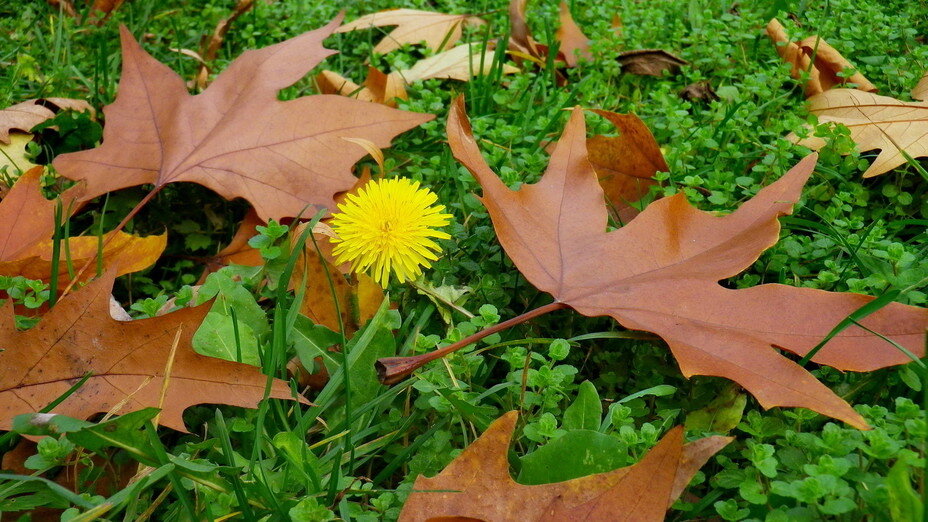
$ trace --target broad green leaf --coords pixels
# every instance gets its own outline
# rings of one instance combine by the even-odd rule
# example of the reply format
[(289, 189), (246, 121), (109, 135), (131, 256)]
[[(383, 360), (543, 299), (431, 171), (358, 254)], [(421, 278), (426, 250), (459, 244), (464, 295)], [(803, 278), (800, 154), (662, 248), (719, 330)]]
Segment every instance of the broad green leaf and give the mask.
[(901, 459), (894, 464), (886, 478), (886, 483), (889, 495), (889, 513), (893, 522), (898, 522), (923, 520), (924, 506), (920, 497), (913, 487), (910, 475), (910, 465), (905, 459)]
[(528, 485), (558, 482), (592, 474), (606, 472), (628, 464), (629, 460), (624, 445), (615, 438), (595, 431), (578, 429), (571, 431), (529, 454), (521, 458), (522, 465), (517, 482)]
[(206, 317), (194, 336), (192, 342), (194, 349), (200, 354), (255, 366), (260, 366), (260, 360), (258, 350), (258, 341), (251, 327), (240, 321), (236, 322), (237, 318), (222, 313), (210, 312)]
[(577, 396), (573, 403), (565, 410), (562, 423), (562, 427), (567, 430), (580, 429), (592, 430), (594, 431), (599, 429), (602, 418), (603, 409), (598, 392), (592, 382), (588, 381), (584, 381), (579, 387)]

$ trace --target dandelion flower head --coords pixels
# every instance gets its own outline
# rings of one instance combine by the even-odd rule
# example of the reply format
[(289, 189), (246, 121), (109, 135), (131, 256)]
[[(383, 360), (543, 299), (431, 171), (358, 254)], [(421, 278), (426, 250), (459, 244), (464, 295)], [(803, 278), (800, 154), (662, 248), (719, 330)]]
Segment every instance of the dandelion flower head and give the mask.
[(376, 282), (386, 288), (392, 270), (400, 283), (416, 278), (438, 258), (440, 247), (433, 239), (449, 239), (450, 235), (437, 229), (447, 225), (453, 216), (444, 213), (445, 207), (436, 203), (437, 195), (425, 188), (421, 188), (418, 182), (402, 178), (393, 178), (370, 181), (355, 194), (348, 195), (343, 203), (339, 204), (330, 224), (339, 237), (330, 240), (335, 244), (333, 252), (338, 263), (351, 262), (352, 271), (369, 273)]

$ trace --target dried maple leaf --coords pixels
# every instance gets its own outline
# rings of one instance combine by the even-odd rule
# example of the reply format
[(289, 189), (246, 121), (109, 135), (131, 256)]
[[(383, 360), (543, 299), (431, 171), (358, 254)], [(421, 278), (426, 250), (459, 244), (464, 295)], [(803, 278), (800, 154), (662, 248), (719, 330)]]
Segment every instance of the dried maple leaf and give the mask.
[[(777, 242), (780, 228), (777, 218), (790, 212), (817, 160), (810, 156), (728, 216), (718, 217), (690, 206), (682, 194), (657, 200), (623, 228), (606, 233), (607, 212), (601, 188), (587, 158), (583, 114), (575, 110), (540, 182), (511, 191), (487, 165), (479, 151), (464, 112), (463, 99), (456, 100), (448, 120), (449, 142), (456, 158), (470, 170), (484, 188), (482, 201), (490, 213), (499, 241), (522, 274), (536, 287), (553, 295), (557, 301), (587, 316), (610, 316), (627, 328), (653, 332), (666, 341), (684, 373), (725, 377), (741, 384), (766, 408), (777, 406), (805, 407), (862, 428), (868, 425), (854, 409), (800, 366), (777, 352), (777, 348), (804, 356), (845, 317), (874, 299), (868, 296), (770, 284), (732, 291), (717, 282), (737, 274), (757, 260), (761, 252)], [(866, 371), (910, 361), (903, 353), (868, 331), (853, 325), (836, 335), (811, 360), (843, 370)], [(885, 335), (918, 355), (924, 354), (928, 309), (892, 303), (862, 320), (863, 326)]]
[(645, 123), (634, 114), (620, 114), (603, 110), (593, 110), (593, 112), (605, 118), (612, 123), (619, 132), (619, 137), (610, 137), (601, 135), (593, 136), (587, 140), (587, 145), (589, 160), (602, 186), (614, 217), (622, 223), (628, 222), (638, 214), (638, 210), (630, 204), (641, 199), (656, 182), (652, 178), (658, 172), (665, 172), (669, 170), (659, 146)]
[(580, 59), (591, 60), (592, 56), (589, 49), (590, 40), (582, 31), (573, 19), (568, 5), (566, 1), (562, 1), (559, 8), (559, 13), (560, 25), (555, 34), (555, 37), (560, 45), (559, 50), (563, 55), (565, 62), (568, 67), (574, 67), (579, 64)]
[(400, 522), (440, 520), (528, 521), (545, 520), (599, 520), (644, 522), (664, 520), (666, 511), (679, 496), (702, 465), (713, 455), (730, 442), (733, 438), (713, 436), (684, 445), (682, 427), (674, 428), (636, 464), (611, 471), (551, 484), (535, 485), (519, 485), (510, 476), (507, 454), (518, 413), (512, 411), (495, 420), (479, 439), (468, 447), (438, 475), (432, 478), (418, 477), (399, 517)]
[(10, 130), (17, 130), (27, 132), (37, 125), (55, 116), (56, 113), (62, 110), (88, 111), (93, 112), (93, 108), (85, 101), (65, 98), (44, 98), (28, 100), (0, 110), (0, 142), (10, 144)]
[(289, 101), (278, 101), (278, 91), (298, 81), (306, 72), (332, 53), (320, 44), (338, 25), (337, 19), (325, 27), (259, 50), (247, 51), (218, 76), (208, 88), (194, 97), (188, 93), (181, 77), (143, 51), (126, 28), (122, 27), (123, 70), (116, 102), (104, 108), (106, 120), (102, 145), (96, 149), (58, 156), (53, 165), (66, 177), (87, 181), (86, 199), (124, 187), (150, 183), (158, 189), (168, 183), (185, 181), (199, 183), (230, 199), (242, 196), (252, 204), (262, 219), (290, 217), (303, 214), (307, 204), (334, 209), (333, 195), (351, 188), (356, 181), (350, 167), (366, 153), (357, 147), (346, 147), (343, 137), (365, 138), (380, 147), (389, 146), (391, 137), (431, 119), (432, 115), (406, 112), (336, 96), (308, 96)]
[[(481, 53), (479, 44), (463, 44), (452, 49), (421, 60), (408, 69), (398, 73), (408, 84), (433, 78), (446, 79), (453, 79), (461, 81), (468, 81), (475, 76), (488, 74), (493, 68), (495, 51), (489, 46)], [(503, 64), (501, 74), (511, 74), (520, 70), (508, 64)]]
[[(881, 149), (880, 153), (863, 175), (864, 178), (874, 177), (887, 172), (907, 162), (903, 152), (914, 158), (928, 156), (928, 101), (918, 102), (909, 102), (852, 89), (831, 89), (808, 99), (809, 111), (818, 116), (819, 122), (833, 122), (845, 125), (860, 151)], [(816, 151), (825, 145), (825, 139), (813, 136), (802, 140), (793, 134), (789, 138)], [(913, 92), (913, 97), (926, 96), (916, 88)]]
[(847, 83), (854, 83), (860, 91), (874, 92), (878, 89), (861, 74), (856, 72), (851, 76), (845, 78), (838, 75), (846, 69), (854, 69), (853, 65), (823, 39), (816, 36), (811, 36), (797, 43), (791, 41), (779, 21), (775, 18), (768, 23), (766, 31), (776, 47), (777, 52), (784, 61), (792, 65), (791, 76), (799, 81), (805, 72), (809, 71), (809, 77), (804, 86), (806, 96), (809, 97)]
[(374, 53), (385, 54), (397, 49), (403, 45), (424, 42), (432, 51), (440, 51), (451, 47), (461, 39), (463, 25), (484, 24), (482, 19), (467, 14), (456, 15), (409, 9), (394, 9), (366, 15), (339, 28), (337, 32), (342, 33), (375, 27), (398, 26), (383, 38), (373, 49)]
[[(545, 66), (549, 51), (549, 47), (536, 41), (531, 34), (527, 21), (526, 10), (527, 0), (511, 0), (509, 6), (510, 29), (509, 50), (515, 57), (533, 62), (541, 66)], [(575, 67), (579, 62), (579, 58), (586, 59), (592, 58), (589, 52), (589, 40), (582, 32), (573, 19), (566, 2), (561, 2), (559, 16), (561, 25), (555, 34), (555, 38), (559, 45), (556, 59), (568, 67)], [(566, 83), (566, 78), (559, 78), (559, 82)]]
[[(87, 373), (92, 373), (87, 382), (51, 411), (81, 419), (102, 412), (124, 413), (147, 407), (162, 407), (159, 424), (181, 431), (186, 431), (182, 418), (183, 411), (190, 406), (207, 403), (254, 407), (263, 397), (268, 378), (255, 367), (199, 355), (192, 350), (190, 340), (210, 307), (209, 303), (153, 318), (131, 321), (117, 321), (109, 315), (109, 296), (116, 273), (111, 271), (80, 290), (61, 299), (52, 313), (45, 317), (32, 329), (22, 332), (15, 330), (10, 304), (6, 306), (6, 317), (0, 320), (0, 365), (5, 369), (0, 378), (0, 430), (10, 430), (13, 416), (38, 411), (63, 394)], [(287, 382), (273, 380), (270, 397), (289, 399), (291, 395)], [(170, 376), (165, 377), (164, 373), (178, 329), (181, 333)], [(162, 385), (167, 378), (168, 385), (162, 405), (160, 400)]]

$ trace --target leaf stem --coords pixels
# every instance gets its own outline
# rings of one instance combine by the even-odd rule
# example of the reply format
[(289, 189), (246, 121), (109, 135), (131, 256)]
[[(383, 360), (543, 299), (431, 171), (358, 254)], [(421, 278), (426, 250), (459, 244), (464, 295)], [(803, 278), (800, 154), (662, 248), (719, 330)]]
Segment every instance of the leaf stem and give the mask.
[(569, 307), (564, 303), (557, 301), (531, 310), (520, 315), (466, 337), (452, 344), (433, 351), (429, 353), (415, 356), (381, 358), (375, 363), (379, 379), (383, 384), (392, 385), (404, 379), (415, 370), (428, 363), (476, 342), (490, 335), (556, 310), (563, 309)]

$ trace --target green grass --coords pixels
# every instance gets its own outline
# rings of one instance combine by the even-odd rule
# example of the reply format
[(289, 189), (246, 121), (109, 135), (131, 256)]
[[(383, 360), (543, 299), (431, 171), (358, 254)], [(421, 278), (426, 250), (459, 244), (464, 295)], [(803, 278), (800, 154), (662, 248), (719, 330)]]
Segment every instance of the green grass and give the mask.
[[(473, 317), (445, 308), (407, 285), (390, 288), (394, 310), (386, 306), (351, 339), (325, 332), (297, 317), (286, 289), (260, 285), (265, 278), (287, 280), (291, 248), (270, 233), (266, 240), (284, 251), (260, 270), (227, 271), (242, 278), (233, 289), (214, 276), (217, 293), (236, 303), (230, 316), (239, 353), (249, 332), (264, 371), (281, 377), (291, 356), (323, 355), (332, 378), (305, 409), (272, 399), (256, 410), (209, 406), (190, 408), (184, 417), (191, 434), (153, 429), (144, 415), (115, 424), (121, 450), (95, 441), (92, 430), (39, 445), (33, 477), (52, 478), (66, 460), (98, 453), (109, 464), (85, 471), (77, 498), (38, 480), (0, 476), (0, 504), (6, 509), (52, 506), (88, 515), (108, 496), (116, 504), (104, 517), (113, 520), (179, 520), (236, 516), (251, 520), (395, 519), (416, 475), (437, 473), (496, 417), (512, 408), (522, 411), (514, 449), (522, 457), (562, 436), (564, 410), (577, 399), (581, 382), (591, 381), (606, 406), (601, 432), (617, 441), (616, 466), (634, 463), (667, 430), (708, 405), (728, 387), (728, 381), (703, 376), (685, 380), (663, 343), (628, 338), (615, 322), (560, 311), (496, 335), (427, 367), (392, 389), (376, 384), (372, 361), (385, 355), (422, 353), (546, 303), (549, 298), (524, 281), (499, 246), (472, 175), (454, 161), (443, 140), (449, 101), (462, 92), (487, 161), (509, 186), (536, 181), (549, 161), (543, 145), (560, 134), (572, 105), (638, 114), (652, 130), (670, 166), (651, 198), (682, 192), (700, 209), (729, 212), (791, 167), (807, 151), (782, 139), (810, 122), (800, 85), (792, 80), (762, 29), (776, 15), (795, 39), (818, 33), (853, 62), (886, 95), (904, 98), (928, 66), (928, 8), (923, 3), (836, 0), (828, 2), (572, 1), (573, 16), (594, 42), (595, 60), (567, 72), (568, 84), (559, 86), (551, 70), (529, 70), (501, 78), (494, 75), (467, 83), (431, 80), (411, 86), (403, 109), (436, 114), (437, 119), (401, 136), (385, 151), (387, 172), (416, 179), (431, 187), (455, 216), (443, 256), (422, 284), (459, 289), (458, 303)], [(672, 521), (722, 516), (725, 520), (892, 520), (899, 499), (922, 489), (926, 426), (921, 370), (909, 366), (859, 374), (812, 367), (812, 372), (856, 407), (875, 429), (861, 432), (802, 409), (762, 410), (750, 396), (733, 434), (738, 439), (707, 464), (669, 516)], [(875, 153), (856, 154), (845, 130), (820, 127), (830, 141), (794, 215), (783, 220), (782, 240), (727, 286), (738, 288), (769, 282), (874, 295), (922, 306), (928, 305), (928, 185), (923, 178), (924, 159), (868, 181), (860, 175)], [(196, 61), (171, 49), (199, 49), (201, 40), (236, 2), (132, 0), (99, 28), (63, 17), (40, 0), (0, 5), (0, 106), (47, 96), (83, 98), (98, 108), (114, 100), (119, 73), (118, 23), (125, 23), (149, 52), (188, 79), (196, 73)], [(169, 249), (153, 270), (121, 278), (116, 295), (138, 316), (152, 315), (169, 296), (187, 300), (202, 269), (196, 258), (214, 253), (231, 237), (246, 208), (192, 184), (169, 185), (131, 224), (136, 233), (170, 232)], [(218, 71), (245, 50), (272, 44), (322, 25), (337, 14), (338, 4), (305, 0), (262, 2), (233, 25), (213, 70)], [(326, 46), (341, 51), (322, 65), (360, 83), (370, 62), (385, 71), (406, 68), (430, 53), (411, 45), (382, 57), (371, 52), (383, 31), (375, 30), (332, 36)], [(465, 34), (470, 41), (504, 37), (508, 29), (505, 1), (380, 1), (346, 3), (347, 20), (382, 9), (401, 7), (484, 14), (489, 24)], [(689, 61), (679, 75), (657, 78), (624, 75), (614, 57), (619, 51), (660, 47)], [(130, 188), (92, 205), (69, 225), (71, 235), (112, 228), (145, 193)], [(84, 123), (71, 132), (42, 131), (43, 160), (65, 151), (92, 146), (98, 136)], [(154, 468), (150, 478), (122, 490), (94, 489), (96, 479), (134, 460)], [(557, 2), (537, 0), (529, 3), (529, 22), (537, 38), (548, 42), (557, 26)], [(0, 286), (18, 301), (43, 302), (41, 284), (0, 277)], [(709, 81), (720, 101), (685, 101), (678, 92), (698, 81)], [(281, 93), (286, 99), (313, 93), (312, 82), (304, 80)], [(591, 133), (611, 133), (608, 123), (588, 117)], [(624, 21), (620, 36), (610, 26), (614, 14)], [(324, 349), (334, 343), (346, 348), (331, 356)], [(706, 434), (691, 428), (690, 440)]]

